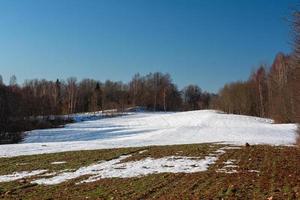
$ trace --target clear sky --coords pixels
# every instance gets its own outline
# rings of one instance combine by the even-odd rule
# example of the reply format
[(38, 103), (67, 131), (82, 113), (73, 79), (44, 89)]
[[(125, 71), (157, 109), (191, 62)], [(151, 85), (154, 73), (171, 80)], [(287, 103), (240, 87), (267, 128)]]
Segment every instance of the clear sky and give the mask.
[(291, 49), (290, 30), (287, 18), (291, 16), (292, 9), (297, 4), (297, 0), (93, 0), (0, 0), (0, 73), (6, 82), (12, 74), (16, 75), (20, 84), (26, 79), (43, 78), (52, 80), (74, 76), (79, 79), (86, 78), (92, 78), (103, 81), (107, 79), (116, 80), (127, 82), (136, 73), (144, 74), (155, 71), (168, 72), (180, 88), (189, 83), (197, 84), (205, 90), (216, 92), (224, 83), (237, 80), (247, 79), (251, 71), (261, 63), (271, 64), (277, 52), (289, 53)]

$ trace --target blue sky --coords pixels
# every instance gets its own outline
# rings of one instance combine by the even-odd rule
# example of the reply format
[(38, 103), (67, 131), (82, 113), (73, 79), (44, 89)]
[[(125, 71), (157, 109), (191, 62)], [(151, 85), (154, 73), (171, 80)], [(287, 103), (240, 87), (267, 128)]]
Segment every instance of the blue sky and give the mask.
[(43, 78), (52, 80), (74, 76), (79, 79), (86, 78), (93, 78), (103, 81), (107, 79), (127, 81), (136, 73), (144, 74), (155, 71), (168, 72), (180, 88), (190, 83), (197, 84), (205, 90), (216, 92), (224, 83), (237, 80), (247, 79), (252, 70), (262, 63), (271, 64), (277, 52), (289, 53), (291, 49), (291, 35), (288, 20), (293, 8), (297, 4), (297, 0), (149, 0), (13, 0), (0, 0), (0, 73), (6, 82), (12, 74), (16, 75), (20, 84), (26, 79)]

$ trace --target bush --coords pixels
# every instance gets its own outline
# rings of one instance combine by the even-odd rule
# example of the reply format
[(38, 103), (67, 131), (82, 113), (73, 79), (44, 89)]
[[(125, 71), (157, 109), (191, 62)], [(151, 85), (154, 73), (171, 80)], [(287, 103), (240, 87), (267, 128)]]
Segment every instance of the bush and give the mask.
[[(21, 119), (8, 121), (7, 124), (3, 125), (0, 126), (0, 140), (0, 144), (8, 144), (21, 142), (25, 135), (24, 134), (25, 131), (28, 131), (36, 129), (40, 129), (55, 128), (60, 127), (68, 123), (70, 123), (74, 122), (73, 120), (69, 118), (65, 119), (61, 118), (57, 117), (59, 118), (51, 119), (41, 119), (43, 120), (37, 119), (31, 119), (33, 120), (25, 119)], [(2, 130), (1, 128), (2, 126), (3, 128)]]

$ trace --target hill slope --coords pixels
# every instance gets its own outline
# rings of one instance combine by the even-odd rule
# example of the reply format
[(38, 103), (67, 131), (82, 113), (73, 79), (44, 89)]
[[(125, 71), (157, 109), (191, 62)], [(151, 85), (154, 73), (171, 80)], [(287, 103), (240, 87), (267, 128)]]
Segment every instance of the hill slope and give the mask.
[(4, 157), (68, 151), (94, 149), (125, 147), (133, 147), (155, 145), (190, 144), (195, 143), (200, 143), (219, 142), (239, 145), (247, 142), (253, 144), (289, 145), (295, 143), (295, 130), (296, 126), (293, 124), (273, 124), (272, 120), (240, 115), (225, 114), (211, 110), (198, 111), (171, 113), (132, 113), (126, 116), (81, 122), (68, 125), (63, 128), (40, 130), (35, 130), (28, 133), (23, 144), (5, 145), (0, 146), (0, 156)]

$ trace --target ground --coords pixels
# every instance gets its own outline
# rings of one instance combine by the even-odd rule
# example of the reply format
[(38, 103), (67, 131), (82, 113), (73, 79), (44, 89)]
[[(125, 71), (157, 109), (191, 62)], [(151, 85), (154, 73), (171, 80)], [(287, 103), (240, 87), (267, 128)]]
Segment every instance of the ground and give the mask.
[(173, 113), (129, 113), (123, 116), (82, 121), (56, 129), (36, 130), (28, 132), (22, 144), (0, 145), (0, 197), (5, 199), (155, 199), (300, 199), (300, 149), (295, 147), (296, 129), (296, 124), (274, 124), (272, 120), (248, 116), (234, 115), (211, 110)]
[[(300, 199), (300, 149), (292, 146), (280, 146), (260, 145), (242, 146), (238, 148), (228, 148), (228, 145), (207, 143), (208, 144), (198, 144), (128, 148), (68, 152), (23, 156), (8, 158), (0, 158), (0, 176), (22, 171), (31, 171), (41, 169), (47, 169), (48, 173), (68, 169), (75, 171), (83, 166), (88, 166), (100, 160), (112, 160), (124, 155), (133, 155), (120, 162), (138, 161), (147, 157), (158, 158), (174, 155), (204, 158), (219, 149), (225, 149), (224, 153), (204, 171), (193, 173), (161, 173), (138, 177), (124, 178), (105, 178), (89, 183), (77, 184), (83, 180), (87, 179), (89, 174), (54, 185), (40, 185), (30, 182), (41, 175), (38, 175), (9, 182), (0, 182), (0, 197), (4, 199), (223, 199)], [(65, 161), (56, 165), (52, 162)]]
[(71, 151), (133, 147), (160, 145), (188, 144), (199, 143), (206, 143), (225, 142), (228, 144), (237, 144), (242, 145), (247, 142), (251, 144), (290, 145), (295, 143), (296, 131), (296, 124), (274, 124), (273, 120), (248, 116), (228, 114), (213, 110), (202, 110), (198, 111), (180, 112), (175, 113), (155, 112), (147, 112), (129, 113), (125, 115), (112, 118), (105, 118), (79, 122), (66, 125), (65, 127), (53, 129), (35, 130), (27, 133), (22, 144), (0, 145), (0, 157), (11, 157), (21, 155), (27, 155)]

